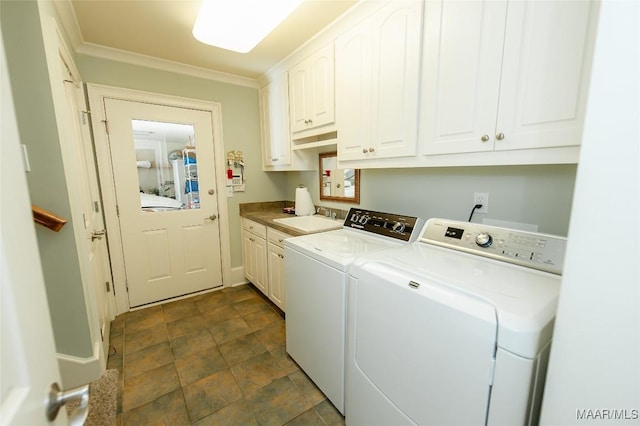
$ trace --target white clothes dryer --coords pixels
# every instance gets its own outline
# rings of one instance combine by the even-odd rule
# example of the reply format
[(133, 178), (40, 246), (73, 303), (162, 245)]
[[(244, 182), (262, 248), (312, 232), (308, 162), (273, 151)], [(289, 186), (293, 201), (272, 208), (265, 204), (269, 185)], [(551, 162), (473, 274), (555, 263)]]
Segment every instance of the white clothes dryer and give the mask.
[(358, 256), (402, 246), (418, 239), (423, 222), (415, 217), (352, 208), (347, 215), (342, 229), (285, 239), (284, 244), (284, 265), (285, 291), (287, 300), (286, 319), (286, 350), (340, 412), (344, 414), (344, 398), (346, 307), (346, 298), (349, 267)]
[(566, 241), (563, 237), (518, 231), (463, 222), (429, 219), (420, 240), (407, 246), (365, 256), (355, 261), (350, 270), (348, 305), (346, 396), (346, 425), (525, 425), (537, 423), (550, 347)]

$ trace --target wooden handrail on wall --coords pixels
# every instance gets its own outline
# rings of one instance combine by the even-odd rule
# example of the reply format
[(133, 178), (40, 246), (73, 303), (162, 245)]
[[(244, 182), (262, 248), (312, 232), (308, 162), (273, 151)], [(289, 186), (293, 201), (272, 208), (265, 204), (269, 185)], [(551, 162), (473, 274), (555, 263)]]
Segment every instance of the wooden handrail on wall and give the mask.
[(67, 220), (60, 217), (50, 212), (40, 208), (32, 204), (32, 210), (34, 221), (35, 222), (57, 232), (67, 223)]

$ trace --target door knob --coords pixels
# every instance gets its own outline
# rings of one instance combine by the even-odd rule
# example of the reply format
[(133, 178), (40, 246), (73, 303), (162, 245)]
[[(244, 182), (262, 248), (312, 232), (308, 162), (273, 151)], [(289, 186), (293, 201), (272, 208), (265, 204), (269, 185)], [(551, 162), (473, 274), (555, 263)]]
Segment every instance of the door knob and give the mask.
[(213, 221), (217, 219), (217, 215), (213, 214), (212, 215), (206, 218), (205, 219), (205, 220), (209, 220)]
[(100, 231), (93, 231), (91, 235), (91, 240), (93, 241), (97, 239), (100, 239), (105, 235), (106, 231), (104, 229)]
[(62, 391), (57, 383), (53, 382), (50, 387), (47, 399), (46, 414), (48, 420), (53, 421), (56, 417), (61, 407), (67, 403), (73, 401), (79, 401), (79, 404), (70, 415), (69, 422), (70, 425), (83, 425), (87, 418), (88, 414), (88, 408), (90, 393), (90, 389), (88, 384), (66, 391)]

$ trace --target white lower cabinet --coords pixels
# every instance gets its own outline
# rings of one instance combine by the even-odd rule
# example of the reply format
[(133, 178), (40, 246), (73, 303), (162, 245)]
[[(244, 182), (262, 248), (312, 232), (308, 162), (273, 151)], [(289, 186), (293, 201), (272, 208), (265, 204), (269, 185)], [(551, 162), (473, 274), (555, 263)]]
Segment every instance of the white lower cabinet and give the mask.
[(242, 250), (246, 278), (252, 283), (277, 306), (284, 311), (285, 307), (284, 282), (284, 255), (283, 242), (289, 235), (246, 218), (242, 218), (242, 224), (243, 228), (242, 232), (243, 240)]
[(267, 235), (268, 245), (267, 249), (269, 286), (269, 290), (267, 295), (271, 301), (284, 311), (285, 307), (284, 278), (284, 251), (283, 242), (289, 235), (271, 228), (267, 228)]
[(268, 293), (267, 256), (266, 227), (253, 221), (247, 219), (243, 219), (243, 259), (246, 278), (265, 294)]

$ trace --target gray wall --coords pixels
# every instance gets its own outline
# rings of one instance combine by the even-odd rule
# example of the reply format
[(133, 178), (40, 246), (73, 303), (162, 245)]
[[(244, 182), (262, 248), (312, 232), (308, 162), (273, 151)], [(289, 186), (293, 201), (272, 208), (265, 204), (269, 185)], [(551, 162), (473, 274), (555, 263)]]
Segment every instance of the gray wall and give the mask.
[[(0, 1), (1, 26), (4, 37), (11, 84), (13, 91), (21, 143), (27, 145), (31, 168), (27, 176), (31, 202), (69, 220), (59, 233), (37, 226), (36, 230), (57, 352), (78, 357), (90, 357), (93, 352), (75, 239), (55, 115), (43, 42), (38, 5), (35, 1)], [(50, 4), (44, 4), (41, 9), (45, 19), (53, 12)]]
[[(281, 200), (284, 196), (285, 175), (281, 173), (266, 173), (262, 171), (258, 93), (257, 89), (250, 88), (194, 77), (83, 55), (77, 55), (76, 62), (82, 77), (85, 82), (146, 91), (220, 103), (222, 112), (224, 153), (233, 150), (240, 150), (244, 152), (245, 168), (246, 192), (234, 194), (233, 198), (227, 198), (230, 230), (232, 267), (242, 266), (241, 239), (239, 210), (238, 203)], [(225, 159), (216, 159), (216, 167), (225, 167)]]
[[(361, 207), (369, 209), (417, 216), (425, 219), (436, 217), (467, 221), (472, 208), (474, 192), (489, 192), (489, 212), (485, 214), (475, 214), (473, 222), (481, 222), (483, 218), (505, 221), (538, 225), (541, 232), (567, 236), (576, 171), (576, 165), (545, 165), (540, 166), (452, 167), (448, 168), (366, 169), (361, 171)], [(291, 199), (295, 193), (295, 187), (301, 183), (308, 187), (316, 204), (347, 210), (353, 204), (318, 201), (319, 179), (317, 172), (290, 173), (286, 185), (286, 195)]]

